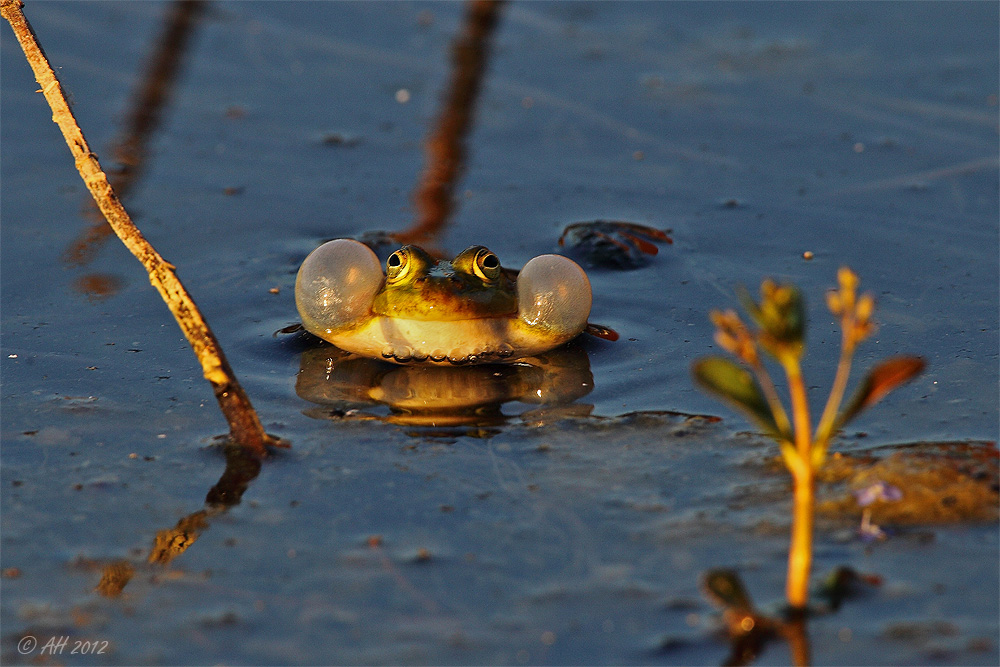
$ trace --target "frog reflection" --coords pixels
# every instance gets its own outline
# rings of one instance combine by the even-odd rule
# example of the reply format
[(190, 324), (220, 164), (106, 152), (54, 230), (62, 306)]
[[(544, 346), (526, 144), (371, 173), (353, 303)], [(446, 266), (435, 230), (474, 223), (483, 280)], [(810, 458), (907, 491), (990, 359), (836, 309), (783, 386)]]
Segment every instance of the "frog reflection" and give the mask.
[[(540, 407), (521, 416), (522, 420), (546, 410), (588, 414), (593, 406), (572, 403), (593, 390), (593, 380), (586, 351), (572, 344), (550, 352), (522, 359), (514, 363), (450, 367), (434, 365), (396, 365), (365, 358), (325, 344), (302, 352), (300, 371), (296, 383), (296, 392), (301, 398), (324, 407), (305, 413), (321, 419), (340, 414), (356, 418), (378, 419), (407, 426), (460, 427), (481, 427), (501, 424), (511, 419), (501, 411), (503, 405), (514, 401)], [(378, 406), (389, 407), (388, 416), (379, 416)]]

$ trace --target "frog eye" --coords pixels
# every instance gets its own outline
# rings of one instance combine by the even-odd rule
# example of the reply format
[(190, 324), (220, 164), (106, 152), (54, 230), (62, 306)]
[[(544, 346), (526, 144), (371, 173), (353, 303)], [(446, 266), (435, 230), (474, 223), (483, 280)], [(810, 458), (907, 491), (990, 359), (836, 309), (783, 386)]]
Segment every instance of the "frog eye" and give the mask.
[(476, 276), (485, 281), (491, 281), (495, 280), (499, 277), (501, 270), (501, 265), (497, 256), (492, 252), (486, 249), (482, 249), (477, 252), (473, 266), (473, 270)]
[(392, 283), (402, 280), (409, 272), (411, 264), (408, 251), (404, 248), (393, 252), (386, 261), (386, 270), (387, 282)]

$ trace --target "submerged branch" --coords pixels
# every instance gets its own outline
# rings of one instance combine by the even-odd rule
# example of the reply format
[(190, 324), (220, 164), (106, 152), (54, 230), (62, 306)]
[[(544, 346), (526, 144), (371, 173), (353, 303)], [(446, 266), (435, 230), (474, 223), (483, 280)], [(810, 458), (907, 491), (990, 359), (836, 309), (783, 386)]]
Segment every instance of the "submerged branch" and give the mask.
[(266, 453), (266, 445), (285, 444), (265, 433), (258, 417), (227, 361), (217, 340), (191, 297), (175, 274), (175, 267), (163, 259), (149, 243), (134, 224), (112, 188), (94, 153), (90, 149), (67, 101), (61, 86), (21, 9), (23, 3), (19, 0), (1, 0), (0, 13), (10, 24), (22, 48), (53, 114), (53, 120), (60, 128), (75, 160), (78, 171), (101, 211), (122, 242), (147, 270), (151, 282), (169, 307), (201, 364), (205, 378), (211, 383), (217, 400), (228, 423), (233, 441), (261, 456)]

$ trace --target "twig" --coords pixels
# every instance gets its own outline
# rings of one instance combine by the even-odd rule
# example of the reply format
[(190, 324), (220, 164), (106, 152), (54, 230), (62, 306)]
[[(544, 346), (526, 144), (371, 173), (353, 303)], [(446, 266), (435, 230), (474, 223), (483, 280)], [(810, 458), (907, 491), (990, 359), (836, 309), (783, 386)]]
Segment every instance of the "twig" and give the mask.
[(174, 272), (175, 267), (163, 259), (142, 235), (131, 219), (113, 190), (95, 155), (90, 149), (70, 109), (60, 84), (23, 13), (21, 0), (1, 0), (0, 13), (10, 24), (22, 48), (53, 114), (53, 120), (60, 128), (75, 160), (79, 172), (101, 211), (122, 242), (147, 270), (152, 285), (156, 288), (173, 314), (202, 366), (204, 376), (211, 384), (222, 411), (229, 425), (232, 440), (260, 456), (266, 455), (266, 445), (288, 445), (265, 433), (257, 415), (229, 365), (218, 342), (192, 299)]

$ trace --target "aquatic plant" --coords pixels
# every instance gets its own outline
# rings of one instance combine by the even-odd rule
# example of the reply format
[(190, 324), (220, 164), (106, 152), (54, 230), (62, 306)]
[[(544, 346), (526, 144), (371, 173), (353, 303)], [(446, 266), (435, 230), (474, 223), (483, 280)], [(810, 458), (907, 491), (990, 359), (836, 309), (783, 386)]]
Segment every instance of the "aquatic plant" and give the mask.
[[(810, 407), (801, 364), (804, 355), (806, 323), (804, 298), (793, 284), (778, 284), (768, 278), (761, 283), (759, 303), (744, 289), (738, 295), (755, 328), (748, 326), (734, 310), (714, 311), (709, 315), (716, 328), (715, 341), (741, 363), (717, 355), (700, 359), (692, 363), (693, 378), (702, 389), (739, 409), (779, 444), (781, 456), (793, 479), (793, 517), (786, 589), (787, 602), (794, 614), (806, 611), (811, 564), (816, 472), (824, 465), (832, 438), (848, 421), (921, 372), (926, 364), (920, 357), (896, 356), (876, 364), (864, 377), (850, 400), (843, 404), (855, 349), (875, 331), (874, 314), (875, 302), (872, 294), (857, 295), (858, 276), (845, 266), (838, 271), (838, 288), (828, 291), (826, 302), (830, 311), (838, 320), (842, 333), (840, 358), (831, 390), (815, 430), (810, 420)], [(791, 416), (783, 404), (776, 385), (764, 363), (762, 352), (776, 361), (786, 376)]]

